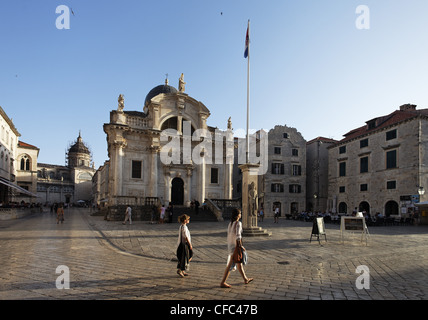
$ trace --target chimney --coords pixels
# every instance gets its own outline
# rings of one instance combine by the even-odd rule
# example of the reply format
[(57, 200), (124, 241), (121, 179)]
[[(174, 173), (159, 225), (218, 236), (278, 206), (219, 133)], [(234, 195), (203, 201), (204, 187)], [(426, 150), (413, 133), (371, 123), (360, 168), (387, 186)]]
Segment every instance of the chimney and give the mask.
[(417, 105), (409, 104), (405, 104), (401, 106), (400, 107), (400, 111), (413, 110), (413, 111), (416, 110)]

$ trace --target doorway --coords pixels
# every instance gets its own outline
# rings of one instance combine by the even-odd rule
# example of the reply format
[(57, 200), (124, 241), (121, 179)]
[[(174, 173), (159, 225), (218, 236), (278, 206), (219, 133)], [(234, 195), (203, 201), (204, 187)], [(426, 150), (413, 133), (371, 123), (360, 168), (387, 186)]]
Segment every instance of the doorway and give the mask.
[(172, 180), (171, 193), (171, 201), (173, 205), (183, 205), (184, 203), (184, 183), (182, 179), (177, 177)]

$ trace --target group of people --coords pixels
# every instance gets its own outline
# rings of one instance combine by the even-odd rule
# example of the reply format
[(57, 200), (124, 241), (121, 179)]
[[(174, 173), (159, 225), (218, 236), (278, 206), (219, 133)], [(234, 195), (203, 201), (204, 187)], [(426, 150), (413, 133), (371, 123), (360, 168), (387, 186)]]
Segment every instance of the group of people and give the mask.
[[(238, 209), (234, 209), (232, 213), (231, 220), (228, 226), (227, 240), (228, 250), (228, 254), (227, 265), (222, 279), (220, 285), (223, 289), (232, 287), (226, 282), (229, 276), (231, 271), (237, 268), (243, 278), (245, 285), (253, 281), (253, 278), (248, 278), (244, 270), (243, 265), (245, 261), (236, 259), (235, 250), (246, 251), (242, 244), (242, 223), (239, 221), (241, 217), (241, 211)], [(190, 221), (190, 217), (185, 214), (179, 217), (178, 220), (180, 223), (178, 240), (177, 245), (177, 273), (180, 277), (184, 277), (188, 276), (189, 264), (193, 256), (193, 249), (190, 232), (187, 226)]]
[[(227, 240), (228, 250), (228, 254), (227, 265), (220, 285), (223, 289), (232, 287), (226, 282), (232, 270), (238, 269), (246, 285), (254, 279), (247, 277), (243, 267), (245, 261), (237, 260), (234, 253), (237, 248), (244, 252), (245, 250), (242, 244), (242, 223), (239, 221), (241, 217), (241, 211), (238, 209), (234, 209), (232, 213), (231, 220), (228, 226)], [(177, 274), (181, 277), (187, 277), (188, 275), (189, 264), (193, 257), (193, 249), (190, 232), (187, 226), (190, 221), (190, 216), (184, 214), (178, 217), (178, 222), (180, 223), (176, 254), (178, 262), (177, 265)], [(169, 222), (172, 222), (173, 208), (171, 202), (167, 209), (163, 205), (160, 208), (156, 207), (156, 213), (159, 213), (159, 222), (164, 224), (166, 212), (168, 214)], [(125, 224), (128, 220), (131, 225), (132, 223), (132, 209), (129, 205), (125, 212), (125, 220), (121, 223)], [(155, 210), (153, 210), (153, 214), (155, 214)]]
[[(171, 201), (166, 209), (164, 205), (158, 206), (154, 205), (152, 209), (152, 214), (151, 223), (155, 223), (157, 221), (161, 224), (165, 223), (166, 220), (170, 223), (171, 223), (173, 219), (173, 206)], [(132, 224), (132, 210), (131, 206), (128, 205), (125, 211), (125, 217), (123, 222), (121, 223), (125, 225), (129, 220), (129, 224)]]

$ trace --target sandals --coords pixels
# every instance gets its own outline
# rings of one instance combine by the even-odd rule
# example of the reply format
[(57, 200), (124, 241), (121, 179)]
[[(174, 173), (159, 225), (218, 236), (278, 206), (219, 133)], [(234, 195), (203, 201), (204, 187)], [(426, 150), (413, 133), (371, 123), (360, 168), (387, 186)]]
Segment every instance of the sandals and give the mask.
[(253, 278), (249, 278), (243, 282), (245, 282), (245, 284), (248, 284), (254, 280)]

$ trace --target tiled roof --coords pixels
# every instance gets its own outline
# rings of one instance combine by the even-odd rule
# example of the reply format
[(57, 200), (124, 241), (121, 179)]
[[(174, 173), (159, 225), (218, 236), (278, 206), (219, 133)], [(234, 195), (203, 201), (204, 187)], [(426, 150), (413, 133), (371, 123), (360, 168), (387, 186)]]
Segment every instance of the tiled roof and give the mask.
[(26, 143), (22, 141), (18, 141), (18, 146), (20, 147), (27, 148), (31, 148), (39, 150), (39, 148), (37, 148), (37, 147), (30, 144)]
[(358, 137), (367, 135), (379, 130), (389, 127), (410, 119), (415, 118), (422, 116), (424, 117), (428, 117), (428, 109), (423, 109), (419, 110), (413, 109), (407, 110), (397, 110), (392, 113), (388, 115), (375, 118), (366, 122), (367, 124), (361, 127), (352, 130), (345, 134), (344, 135), (345, 138), (339, 141), (338, 144), (339, 144), (358, 138)]

